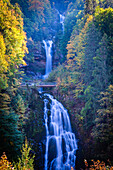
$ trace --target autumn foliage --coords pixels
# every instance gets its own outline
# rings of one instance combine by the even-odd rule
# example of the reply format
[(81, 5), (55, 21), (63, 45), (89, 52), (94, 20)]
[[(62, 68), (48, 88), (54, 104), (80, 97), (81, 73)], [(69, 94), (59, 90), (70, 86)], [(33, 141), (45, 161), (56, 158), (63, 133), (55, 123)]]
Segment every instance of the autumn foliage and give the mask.
[(5, 153), (5, 151), (1, 157), (0, 162), (0, 170), (13, 170), (14, 168), (12, 164), (10, 163), (12, 162), (9, 162)]
[(24, 31), (23, 30), (23, 20), (21, 16), (22, 14), (17, 4), (16, 4), (14, 8), (10, 3), (9, 0), (3, 1), (4, 0), (0, 0), (0, 77), (1, 75), (0, 84), (0, 88), (7, 87), (8, 85), (8, 75), (12, 75), (14, 78), (14, 74), (16, 73), (19, 66), (19, 65), (24, 63), (23, 57), (27, 51), (26, 44), (26, 35)]
[[(90, 165), (90, 168), (89, 166), (87, 160), (84, 160), (84, 163), (85, 163), (85, 170), (113, 170), (113, 166), (107, 165), (102, 161), (97, 160), (97, 161), (91, 160), (91, 165)], [(88, 168), (89, 167), (89, 168)]]

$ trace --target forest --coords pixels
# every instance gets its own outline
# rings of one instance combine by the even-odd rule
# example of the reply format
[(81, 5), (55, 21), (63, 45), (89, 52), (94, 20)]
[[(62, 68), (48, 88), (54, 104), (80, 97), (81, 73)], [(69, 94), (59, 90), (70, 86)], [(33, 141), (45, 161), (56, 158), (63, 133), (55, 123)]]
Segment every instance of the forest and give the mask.
[[(53, 95), (67, 109), (74, 134), (75, 134), (78, 147), (76, 154), (76, 162), (73, 167), (67, 168), (70, 170), (91, 170), (98, 169), (113, 170), (113, 0), (0, 0), (0, 158), (0, 170), (9, 170), (13, 169), (20, 170), (49, 170), (50, 167), (45, 168), (44, 166), (46, 147), (46, 136), (44, 112), (44, 103), (45, 99), (43, 91), (41, 95), (36, 86), (42, 83), (55, 83), (55, 87), (42, 90)], [(52, 70), (47, 78), (43, 79), (45, 73), (46, 61), (46, 53), (43, 41), (52, 40)], [(50, 116), (51, 105), (47, 104), (48, 110), (48, 116)], [(60, 15), (64, 17), (64, 21), (60, 22)], [(52, 102), (48, 98), (49, 103)], [(58, 170), (56, 168), (50, 170)], [(49, 159), (52, 159), (50, 154)], [(32, 87), (29, 86), (33, 83)]]

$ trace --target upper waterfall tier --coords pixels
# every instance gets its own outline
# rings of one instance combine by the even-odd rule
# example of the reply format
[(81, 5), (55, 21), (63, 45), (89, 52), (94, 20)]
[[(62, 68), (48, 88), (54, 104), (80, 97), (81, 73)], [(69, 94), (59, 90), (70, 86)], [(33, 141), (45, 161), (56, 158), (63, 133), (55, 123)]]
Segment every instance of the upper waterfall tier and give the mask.
[(52, 54), (51, 56), (52, 48), (52, 44), (53, 44), (52, 40), (43, 40), (44, 45), (46, 53), (46, 66), (45, 75), (42, 77), (47, 78), (52, 69)]
[(60, 16), (60, 22), (62, 25), (62, 29), (64, 34), (64, 22), (65, 16), (61, 14), (59, 14)]

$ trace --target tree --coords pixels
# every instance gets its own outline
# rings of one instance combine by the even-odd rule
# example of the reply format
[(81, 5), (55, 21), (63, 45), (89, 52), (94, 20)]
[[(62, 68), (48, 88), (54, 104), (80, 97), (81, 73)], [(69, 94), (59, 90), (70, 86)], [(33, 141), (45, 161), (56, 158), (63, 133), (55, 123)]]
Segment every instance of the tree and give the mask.
[(0, 169), (3, 170), (1, 169), (8, 170), (6, 169), (10, 170), (14, 169), (13, 164), (12, 166), (11, 162), (9, 162), (5, 153), (5, 151), (1, 157), (0, 162)]
[[(7, 156), (12, 160), (16, 160), (18, 155), (20, 155), (20, 149), (23, 141), (22, 140), (23, 137), (21, 131), (18, 130), (18, 117), (15, 113), (10, 111), (11, 112), (5, 111), (3, 110), (0, 114), (0, 144), (1, 142), (0, 149), (0, 154), (1, 156), (3, 152), (6, 152)], [(1, 112), (1, 107), (0, 110)]]
[(16, 170), (29, 170), (27, 169), (33, 170), (34, 168), (33, 164), (34, 160), (34, 156), (35, 158), (34, 154), (33, 157), (31, 153), (30, 154), (31, 150), (31, 146), (30, 148), (28, 141), (27, 140), (27, 137), (25, 140), (25, 144), (23, 144), (21, 152), (22, 156), (21, 154), (21, 158), (19, 158), (18, 162), (14, 164), (16, 165), (14, 166)]
[(5, 74), (3, 73), (7, 72), (8, 68), (8, 66), (7, 55), (5, 55), (6, 51), (6, 47), (4, 41), (3, 36), (0, 32), (0, 78), (1, 76), (0, 83), (0, 88), (4, 88), (7, 87), (7, 78)]
[(100, 31), (103, 35), (105, 33), (108, 35), (106, 36), (111, 36), (112, 38), (113, 34), (113, 31), (112, 33), (113, 27), (113, 9), (109, 7), (110, 8), (105, 9), (101, 8), (97, 7), (99, 8), (96, 8), (95, 15), (95, 22), (94, 22), (96, 26)]
[(97, 5), (97, 0), (85, 0), (85, 14), (93, 14), (95, 11), (95, 9)]
[[(76, 5), (76, 3), (71, 5), (75, 7), (73, 8), (72, 6), (71, 11), (69, 6), (68, 9), (67, 14), (65, 18), (64, 29), (64, 34), (61, 41), (61, 51), (64, 56), (65, 57), (66, 57), (67, 53), (66, 47), (68, 43), (68, 42), (70, 39), (72, 33), (74, 29), (74, 27), (76, 24), (77, 20), (81, 19), (83, 16), (84, 15), (82, 10), (79, 10), (79, 9), (81, 5), (83, 9), (83, 3), (81, 2), (78, 7), (79, 8), (75, 9)], [(64, 58), (65, 61), (66, 58)]]
[(113, 154), (113, 147), (112, 143), (113, 139), (113, 87), (111, 84), (105, 92), (101, 92), (99, 98), (99, 102), (101, 107), (98, 110), (97, 118), (95, 120), (95, 127), (93, 128), (92, 135), (94, 139), (96, 149), (98, 158), (102, 158), (100, 159), (105, 160), (109, 159), (112, 160)]
[(44, 12), (43, 14), (44, 8), (44, 3), (42, 1), (38, 0), (29, 0), (30, 4), (31, 4), (29, 8), (30, 9), (35, 10), (33, 11), (37, 12), (38, 15), (40, 16), (40, 15), (44, 16)]
[(100, 0), (99, 3), (101, 8), (109, 8), (109, 7), (113, 8), (113, 1), (111, 0)]
[(108, 38), (106, 34), (104, 34), (100, 42), (99, 43), (98, 49), (96, 51), (96, 56), (92, 59), (94, 59), (95, 66), (94, 67), (93, 74), (94, 78), (93, 85), (95, 86), (95, 90), (98, 91), (97, 93), (104, 90), (108, 87), (108, 80), (109, 78), (107, 70), (108, 70), (107, 60), (108, 54)]
[[(23, 59), (24, 56), (27, 51), (26, 42), (26, 36), (24, 31), (23, 30), (23, 23), (22, 14), (20, 9), (16, 3), (15, 6), (11, 5), (10, 1), (8, 0), (0, 0), (0, 77), (1, 75), (0, 82), (0, 144), (1, 142), (0, 150), (0, 154), (1, 154), (5, 151), (9, 158), (13, 160), (17, 158), (17, 157), (20, 153), (20, 149), (22, 144), (23, 136), (22, 132), (19, 129), (19, 117), (15, 111), (14, 112), (14, 107), (12, 103), (12, 99), (14, 96), (17, 90), (18, 85), (20, 80), (18, 79), (21, 73), (20, 74), (19, 68), (20, 64), (21, 64), (25, 63)], [(20, 101), (17, 98), (18, 102), (17, 103)]]
[(27, 53), (26, 43), (25, 38), (26, 40), (26, 36), (23, 30), (23, 21), (21, 17), (21, 12), (16, 3), (15, 7), (14, 7), (10, 4), (9, 0), (6, 0), (6, 2), (0, 0), (0, 29), (2, 41), (2, 47), (4, 44), (4, 47), (2, 53), (5, 62), (6, 66), (7, 69), (1, 71), (4, 71), (1, 73), (3, 77), (7, 75), (8, 80), (8, 84), (12, 82), (13, 78), (15, 78), (18, 72), (19, 65), (23, 63), (24, 63), (23, 58), (25, 54), (26, 51)]

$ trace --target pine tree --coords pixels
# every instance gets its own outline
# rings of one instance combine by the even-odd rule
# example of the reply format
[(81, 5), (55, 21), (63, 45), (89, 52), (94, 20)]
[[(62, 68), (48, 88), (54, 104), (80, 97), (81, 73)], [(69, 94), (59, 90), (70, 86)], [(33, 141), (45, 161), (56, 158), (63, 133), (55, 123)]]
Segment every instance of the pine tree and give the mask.
[(113, 8), (113, 1), (111, 0), (100, 0), (99, 3), (101, 8), (109, 8), (109, 7)]
[(1, 143), (0, 148), (0, 155), (1, 153), (1, 156), (4, 151), (11, 160), (17, 159), (17, 157), (20, 153), (20, 149), (22, 144), (22, 134), (18, 129), (18, 116), (13, 112), (8, 112), (8, 113), (5, 111), (1, 111), (0, 116), (0, 145)]
[[(27, 51), (26, 44), (26, 36), (24, 31), (23, 30), (23, 23), (22, 14), (20, 9), (16, 3), (15, 6), (11, 5), (10, 1), (8, 0), (0, 0), (0, 145), (0, 154), (2, 155), (3, 152), (7, 152), (6, 153), (10, 160), (11, 159), (13, 160), (17, 158), (17, 157), (20, 153), (20, 149), (22, 144), (23, 136), (22, 132), (19, 129), (19, 117), (15, 111), (14, 112), (14, 107), (12, 103), (12, 99), (17, 90), (18, 84), (19, 86), (19, 82), (18, 78), (20, 74), (19, 69), (19, 65), (24, 63), (23, 57)], [(19, 98), (18, 100), (17, 104), (19, 102)]]
[(85, 39), (85, 43), (84, 54), (85, 52), (84, 57), (83, 70), (84, 78), (83, 76), (83, 81), (85, 85), (84, 90), (84, 97), (86, 104), (85, 102), (85, 107), (82, 109), (81, 114), (85, 116), (85, 124), (87, 128), (90, 128), (93, 124), (93, 120), (95, 119), (96, 105), (96, 99), (95, 88), (92, 83), (93, 83), (94, 79), (95, 78), (93, 74), (94, 68), (94, 58), (96, 55), (96, 50), (98, 49), (99, 43), (101, 36), (100, 32), (97, 30), (93, 22), (91, 24), (90, 22), (87, 28)]
[(96, 57), (93, 58), (95, 63), (95, 67), (93, 71), (94, 80), (93, 83), (94, 86), (96, 91), (97, 91), (97, 94), (102, 91), (106, 89), (108, 86), (108, 77), (109, 77), (107, 73), (107, 69), (108, 69), (107, 65), (108, 49), (108, 38), (106, 34), (105, 33), (101, 40), (99, 44), (99, 48), (96, 51)]
[(113, 87), (111, 84), (106, 91), (107, 92), (101, 92), (99, 98), (99, 102), (101, 107), (98, 111), (97, 117), (95, 121), (95, 127), (93, 129), (92, 135), (94, 139), (96, 149), (98, 158), (101, 158), (102, 160), (106, 159), (105, 160), (109, 159), (112, 160), (113, 156), (113, 148), (112, 144), (113, 138)]
[(93, 14), (95, 11), (95, 7), (96, 9), (97, 4), (96, 0), (85, 0), (85, 7), (84, 11), (85, 9), (85, 14)]

